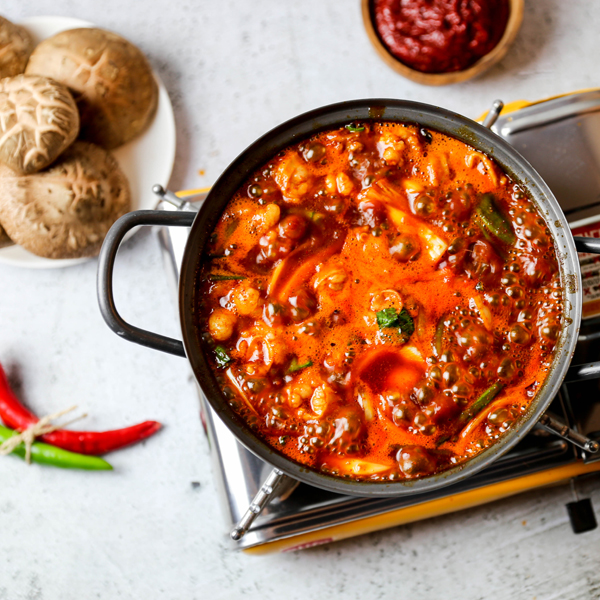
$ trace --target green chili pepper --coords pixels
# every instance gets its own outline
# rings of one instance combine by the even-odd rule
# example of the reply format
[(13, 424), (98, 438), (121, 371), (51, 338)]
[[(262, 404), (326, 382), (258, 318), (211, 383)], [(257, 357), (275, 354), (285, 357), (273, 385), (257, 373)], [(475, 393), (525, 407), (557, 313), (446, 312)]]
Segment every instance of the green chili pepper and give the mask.
[(239, 280), (243, 280), (247, 278), (243, 276), (217, 274), (212, 274), (208, 277), (213, 281), (218, 281)]
[(459, 420), (460, 422), (465, 423), (469, 421), (479, 413), (484, 408), (504, 389), (505, 385), (499, 382), (495, 382), (491, 387), (484, 391), (476, 401), (460, 415)]
[(365, 131), (365, 127), (356, 125), (349, 124), (344, 127), (347, 129), (351, 132), (361, 132)]
[[(34, 442), (31, 447), (31, 460), (38, 463), (64, 468), (72, 468), (90, 470), (112, 470), (113, 468), (108, 462), (101, 458), (96, 456), (89, 456), (66, 451), (51, 445), (39, 442)], [(0, 425), (0, 444), (12, 437), (19, 434), (13, 430)], [(26, 455), (25, 443), (21, 443), (12, 453), (24, 459)]]
[(515, 235), (510, 223), (499, 210), (494, 201), (494, 197), (492, 193), (487, 193), (482, 196), (479, 204), (475, 210), (480, 220), (482, 225), (488, 232), (507, 245), (513, 245), (515, 242)]

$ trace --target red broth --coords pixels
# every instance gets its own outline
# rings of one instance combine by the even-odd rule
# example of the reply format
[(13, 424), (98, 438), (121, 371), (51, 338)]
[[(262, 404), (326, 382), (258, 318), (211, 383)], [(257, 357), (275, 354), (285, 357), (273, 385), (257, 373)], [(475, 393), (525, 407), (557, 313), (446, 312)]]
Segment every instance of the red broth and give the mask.
[(548, 373), (561, 327), (562, 295), (557, 261), (551, 233), (524, 189), (510, 179), (491, 158), (447, 135), (408, 124), (365, 122), (322, 133), (284, 150), (251, 176), (228, 204), (212, 236), (199, 276), (198, 320), (219, 384), (232, 407), (268, 444), (296, 462), (333, 475), (379, 481), (426, 477), (464, 462), (491, 445), (518, 423)]

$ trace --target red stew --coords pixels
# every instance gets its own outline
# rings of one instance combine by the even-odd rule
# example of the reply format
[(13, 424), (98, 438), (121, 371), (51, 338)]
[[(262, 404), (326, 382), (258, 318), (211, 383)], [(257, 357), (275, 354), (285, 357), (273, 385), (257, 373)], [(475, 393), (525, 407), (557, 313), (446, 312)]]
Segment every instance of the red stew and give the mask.
[(334, 475), (373, 480), (409, 479), (438, 473), (477, 455), (519, 422), (548, 372), (561, 328), (562, 300), (560, 276), (552, 238), (544, 220), (521, 187), (504, 174), (492, 159), (448, 135), (407, 124), (369, 122), (324, 132), (284, 150), (251, 176), (228, 204), (211, 238), (199, 277), (198, 323), (221, 388), (231, 405), (264, 440), (294, 461)]
[(392, 54), (409, 67), (427, 73), (440, 73), (464, 70), (491, 51), (499, 42), (506, 28), (509, 14), (509, 0), (374, 0), (375, 25), (382, 40)]

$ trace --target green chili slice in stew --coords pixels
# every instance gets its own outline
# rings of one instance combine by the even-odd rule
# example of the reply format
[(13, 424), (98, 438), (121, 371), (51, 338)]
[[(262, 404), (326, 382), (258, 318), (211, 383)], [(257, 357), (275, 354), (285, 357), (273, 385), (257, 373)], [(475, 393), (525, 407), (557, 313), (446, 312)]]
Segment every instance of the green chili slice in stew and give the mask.
[(475, 402), (461, 414), (459, 418), (460, 422), (465, 423), (470, 421), (484, 408), (504, 389), (505, 385), (499, 382), (496, 382), (481, 394)]
[(434, 348), (436, 356), (440, 356), (442, 352), (443, 348), (443, 339), (445, 328), (445, 316), (442, 316), (438, 322), (436, 328), (434, 338)]
[(475, 208), (481, 224), (485, 230), (507, 245), (513, 245), (516, 238), (511, 224), (501, 212), (495, 202), (493, 194), (487, 193), (482, 196), (479, 205)]
[(230, 237), (235, 231), (237, 228), (239, 224), (239, 219), (232, 219), (232, 220), (228, 222), (225, 228), (225, 237), (226, 239)]

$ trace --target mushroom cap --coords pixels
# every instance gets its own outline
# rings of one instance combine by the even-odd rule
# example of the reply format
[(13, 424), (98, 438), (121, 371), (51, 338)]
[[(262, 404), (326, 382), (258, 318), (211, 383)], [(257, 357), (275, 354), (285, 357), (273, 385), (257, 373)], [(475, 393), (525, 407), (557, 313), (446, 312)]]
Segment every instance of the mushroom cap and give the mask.
[(120, 146), (140, 133), (151, 121), (156, 110), (158, 99), (158, 88), (150, 66), (144, 54), (135, 46), (117, 34), (96, 28), (82, 28), (63, 31), (41, 42), (32, 53), (26, 69), (27, 74), (42, 74), (62, 83), (72, 91), (79, 108), (81, 119), (81, 138), (98, 144), (108, 149)]
[(46, 77), (34, 75), (18, 75), (0, 80), (0, 161), (19, 174), (30, 174), (49, 165), (73, 142), (79, 132), (79, 116), (77, 107), (70, 93), (66, 87)]
[(23, 27), (16, 25), (4, 18), (0, 16), (0, 78), (15, 76), (25, 71), (26, 65), (34, 46), (33, 41), (29, 33)]
[(128, 181), (112, 155), (94, 144), (78, 141), (71, 145), (58, 160), (48, 169), (31, 175), (17, 176), (4, 167), (0, 171), (0, 221), (13, 241), (36, 255), (48, 258), (73, 258), (97, 255), (105, 236), (112, 224), (130, 209), (130, 191)]

